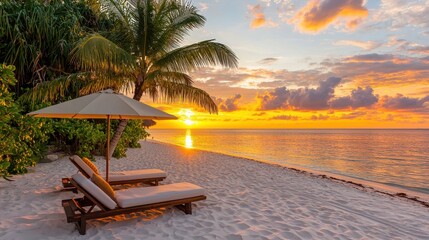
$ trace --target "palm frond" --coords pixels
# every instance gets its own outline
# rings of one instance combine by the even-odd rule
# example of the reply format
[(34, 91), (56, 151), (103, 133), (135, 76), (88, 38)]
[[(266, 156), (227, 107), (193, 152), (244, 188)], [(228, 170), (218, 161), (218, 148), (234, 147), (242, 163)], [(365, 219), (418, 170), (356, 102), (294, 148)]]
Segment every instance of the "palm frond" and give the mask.
[(134, 69), (136, 62), (135, 57), (108, 39), (96, 33), (83, 38), (71, 52), (71, 62), (78, 65), (82, 69), (86, 71), (105, 71), (118, 72), (131, 71)]
[(150, 55), (155, 55), (161, 53), (166, 52), (179, 46), (180, 42), (184, 40), (190, 30), (203, 26), (206, 20), (205, 17), (197, 13), (197, 8), (189, 4), (184, 5), (178, 4), (164, 4), (158, 8), (155, 16), (153, 25), (158, 27), (157, 31), (160, 33), (154, 41), (149, 52)]
[(127, 27), (129, 31), (131, 31), (133, 24), (134, 20), (132, 14), (136, 8), (136, 1), (124, 0), (100, 0), (101, 12), (104, 12), (109, 14), (113, 14), (120, 20), (124, 23), (124, 27)]
[(82, 87), (90, 76), (90, 73), (87, 72), (83, 73), (79, 73), (71, 74), (67, 76), (60, 77), (51, 81), (47, 81), (38, 84), (33, 88), (24, 94), (20, 96), (19, 101), (24, 103), (31, 104), (35, 102), (56, 102), (57, 100), (66, 96), (70, 96), (79, 93), (80, 88)]
[(153, 71), (146, 76), (146, 80), (150, 79), (154, 79), (154, 84), (158, 83), (162, 81), (167, 81), (175, 83), (180, 83), (185, 85), (189, 85), (189, 86), (193, 84), (192, 78), (187, 74), (180, 72), (167, 72), (160, 70), (155, 70), (157, 71)]
[(238, 58), (230, 48), (220, 43), (215, 42), (212, 40), (208, 40), (178, 48), (167, 53), (159, 59), (155, 61), (153, 65), (157, 68), (164, 69), (171, 71), (188, 72), (203, 67), (215, 65), (220, 65), (226, 67), (238, 67)]
[(113, 28), (108, 30), (104, 32), (99, 32), (104, 36), (116, 43), (120, 47), (130, 52), (134, 51), (134, 47), (136, 39), (134, 28), (136, 21), (135, 10), (136, 12), (137, 2), (139, 0), (100, 0), (101, 4), (101, 12), (107, 15), (108, 17), (114, 24)]
[(121, 91), (130, 92), (133, 87), (133, 82), (129, 77), (125, 76), (119, 76), (108, 78), (104, 78), (100, 76), (94, 80), (93, 80), (86, 82), (86, 84), (80, 88), (80, 92), (79, 90), (80, 95), (86, 95), (92, 93), (98, 92), (109, 88), (114, 90), (118, 92)]
[(181, 102), (194, 104), (205, 109), (210, 113), (218, 114), (218, 109), (216, 104), (213, 100), (208, 93), (201, 89), (191, 86), (184, 84), (165, 81), (160, 82), (155, 85), (149, 80), (144, 91), (147, 94), (154, 100), (163, 102), (172, 103), (179, 101)]
[(148, 47), (152, 41), (153, 36), (156, 35), (156, 27), (151, 20), (153, 18), (154, 8), (153, 1), (148, 0), (138, 1), (137, 5), (136, 12), (135, 10), (136, 22), (135, 27), (134, 27), (136, 35), (136, 43), (135, 47), (136, 55), (141, 58), (141, 62), (144, 66), (146, 63), (146, 59), (144, 59), (147, 55), (147, 51)]

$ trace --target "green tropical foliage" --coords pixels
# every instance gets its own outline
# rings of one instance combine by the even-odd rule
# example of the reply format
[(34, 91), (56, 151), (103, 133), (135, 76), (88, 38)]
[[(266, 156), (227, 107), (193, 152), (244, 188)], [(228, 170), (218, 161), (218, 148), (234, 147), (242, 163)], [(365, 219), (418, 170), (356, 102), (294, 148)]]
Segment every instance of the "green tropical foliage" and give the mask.
[(83, 1), (61, 1), (57, 0), (47, 1), (30, 0), (22, 1), (6, 0), (1, 2), (0, 11), (0, 54), (0, 63), (4, 62), (16, 66), (16, 70), (15, 74), (18, 81), (13, 90), (18, 95), (24, 93), (26, 89), (31, 88), (40, 83), (63, 76), (67, 76), (71, 73), (75, 73), (78, 69), (69, 63), (69, 53), (74, 48), (75, 44), (84, 34), (85, 30), (98, 30), (98, 25), (97, 17)]
[(66, 152), (73, 153), (83, 157), (93, 158), (93, 154), (103, 155), (104, 146), (106, 142), (105, 123), (104, 121), (94, 121), (78, 119), (62, 119), (53, 121), (54, 133), (52, 134), (51, 141), (58, 147)]
[[(204, 25), (206, 19), (188, 2), (168, 0), (5, 0), (0, 2), (0, 61), (10, 65), (16, 65), (15, 80), (12, 73), (13, 67), (3, 65), (1, 69), (0, 124), (1, 137), (0, 174), (7, 177), (11, 173), (22, 173), (26, 171), (26, 167), (34, 165), (40, 158), (47, 143), (54, 144), (67, 151), (90, 157), (94, 154), (104, 155), (105, 141), (105, 122), (100, 120), (39, 119), (27, 117), (22, 113), (83, 95), (109, 88), (119, 91), (133, 92), (133, 99), (140, 100), (145, 94), (155, 100), (170, 102), (180, 101), (196, 104), (211, 113), (217, 113), (217, 107), (207, 92), (192, 86), (193, 82), (189, 74), (198, 68), (213, 65), (237, 67), (237, 59), (233, 52), (226, 46), (213, 40), (208, 40), (184, 46), (183, 41), (189, 32)], [(124, 156), (127, 147), (138, 147), (138, 140), (148, 137), (143, 127), (154, 125), (154, 121), (111, 121), (115, 132), (111, 142), (112, 154), (117, 157)]]
[[(115, 150), (114, 151), (113, 156), (117, 158), (124, 157), (126, 156), (126, 152), (127, 148), (141, 148), (139, 141), (148, 137), (150, 135), (145, 130), (146, 124), (147, 124), (146, 120), (130, 120), (128, 123), (126, 128)], [(113, 133), (113, 129), (117, 128), (120, 121), (114, 120), (116, 121), (112, 121), (112, 135)]]
[[(64, 119), (52, 120), (53, 133), (50, 135), (51, 143), (63, 151), (76, 154), (82, 157), (87, 157), (93, 159), (93, 155), (105, 156), (106, 138), (106, 120)], [(149, 134), (144, 129), (144, 120), (133, 120), (130, 121), (113, 155), (115, 158), (124, 157), (127, 148), (140, 148), (139, 140), (146, 138)], [(111, 125), (111, 134), (113, 134), (113, 129), (119, 124), (119, 120), (112, 120)]]
[(45, 149), (45, 145), (48, 140), (48, 134), (53, 131), (51, 125), (47, 124), (46, 120), (33, 118), (22, 114), (21, 108), (18, 104), (14, 102), (13, 95), (9, 90), (9, 86), (13, 86), (17, 83), (13, 73), (15, 67), (3, 65), (0, 65), (0, 152), (0, 176), (8, 178), (9, 174), (23, 173), (27, 172), (27, 167), (35, 165), (43, 156), (42, 154)]

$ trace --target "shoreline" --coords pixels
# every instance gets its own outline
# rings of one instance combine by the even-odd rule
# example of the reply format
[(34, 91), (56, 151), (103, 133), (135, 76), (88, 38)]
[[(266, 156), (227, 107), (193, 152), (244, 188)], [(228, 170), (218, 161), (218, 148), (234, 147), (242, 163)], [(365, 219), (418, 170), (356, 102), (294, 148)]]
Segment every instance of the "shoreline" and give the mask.
[(196, 148), (186, 148), (185, 146), (177, 144), (151, 139), (148, 139), (143, 141), (145, 141), (175, 146), (180, 147), (186, 149), (190, 149), (222, 155), (230, 157), (239, 158), (275, 166), (288, 169), (299, 173), (306, 174), (316, 177), (324, 178), (344, 183), (349, 184), (353, 187), (358, 187), (363, 190), (368, 190), (395, 197), (407, 199), (418, 203), (428, 208), (429, 208), (429, 194), (414, 191), (397, 187), (390, 186), (383, 184), (360, 179), (333, 173), (322, 171), (315, 170), (308, 168), (291, 164), (282, 164), (275, 162), (262, 160), (224, 153), (208, 150)]

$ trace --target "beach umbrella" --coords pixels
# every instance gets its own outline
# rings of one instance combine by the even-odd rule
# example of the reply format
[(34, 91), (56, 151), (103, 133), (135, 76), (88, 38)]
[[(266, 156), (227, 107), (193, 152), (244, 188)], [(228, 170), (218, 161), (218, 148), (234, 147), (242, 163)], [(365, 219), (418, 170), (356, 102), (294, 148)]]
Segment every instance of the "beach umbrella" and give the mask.
[(174, 116), (145, 104), (123, 95), (116, 93), (113, 90), (109, 89), (84, 96), (28, 113), (27, 115), (36, 117), (55, 118), (97, 119), (107, 119), (107, 138), (106, 161), (106, 181), (108, 181), (109, 165), (110, 153), (109, 155), (110, 141), (110, 119), (144, 119), (165, 120), (178, 119)]

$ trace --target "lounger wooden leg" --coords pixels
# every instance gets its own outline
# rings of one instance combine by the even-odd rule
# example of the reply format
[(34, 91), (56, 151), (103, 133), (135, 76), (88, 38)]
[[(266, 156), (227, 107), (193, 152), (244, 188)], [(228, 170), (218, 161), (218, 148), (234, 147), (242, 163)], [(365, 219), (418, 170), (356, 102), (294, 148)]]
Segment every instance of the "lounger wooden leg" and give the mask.
[(75, 223), (78, 230), (81, 235), (85, 235), (86, 233), (86, 220), (83, 216), (79, 221)]
[(158, 186), (159, 185), (159, 181), (157, 180), (155, 180), (155, 186)]
[(192, 204), (190, 203), (185, 203), (185, 214), (192, 214)]
[(76, 187), (73, 186), (70, 181), (70, 178), (62, 178), (63, 191), (72, 191), (72, 192), (77, 194), (78, 192), (76, 188)]
[(186, 214), (192, 214), (192, 207), (191, 203), (186, 203), (184, 204), (175, 206), (178, 208), (178, 209), (182, 211)]

